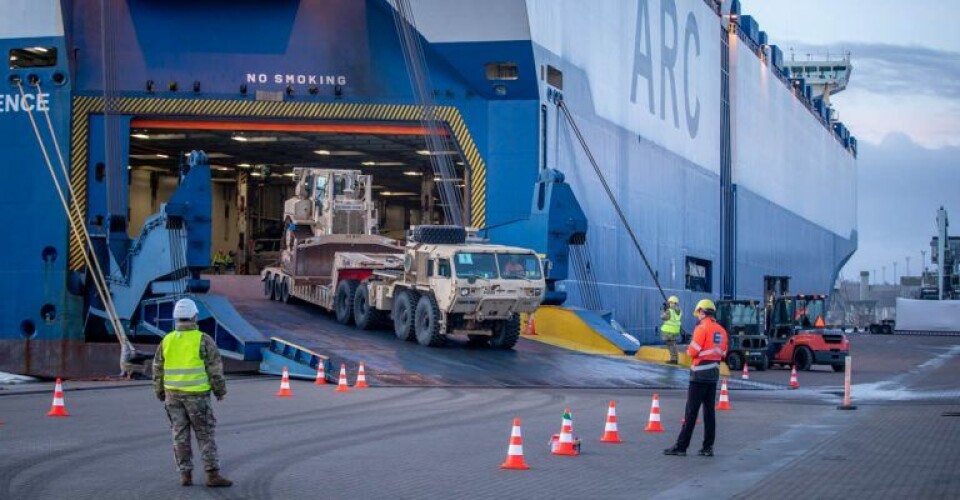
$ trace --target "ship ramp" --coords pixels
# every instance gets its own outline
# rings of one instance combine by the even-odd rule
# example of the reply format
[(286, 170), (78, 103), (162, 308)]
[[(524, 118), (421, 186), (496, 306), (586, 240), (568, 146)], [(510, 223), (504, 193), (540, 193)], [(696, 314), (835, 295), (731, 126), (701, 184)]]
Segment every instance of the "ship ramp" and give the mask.
[[(680, 368), (643, 362), (625, 354), (588, 352), (569, 349), (523, 337), (514, 349), (508, 351), (472, 346), (454, 336), (444, 347), (430, 348), (396, 339), (391, 328), (367, 331), (340, 324), (331, 315), (310, 304), (287, 304), (271, 301), (264, 297), (258, 276), (211, 276), (211, 291), (228, 299), (247, 322), (271, 339), (264, 353), (261, 371), (276, 374), (286, 365), (294, 376), (315, 377), (318, 362), (325, 363), (327, 378), (333, 382), (342, 363), (352, 375), (361, 361), (365, 364), (368, 378), (376, 385), (405, 386), (520, 387), (685, 388), (689, 379), (687, 371)], [(775, 384), (744, 384), (743, 388), (779, 388)], [(556, 312), (559, 319), (568, 313)], [(546, 324), (554, 321), (544, 316)]]

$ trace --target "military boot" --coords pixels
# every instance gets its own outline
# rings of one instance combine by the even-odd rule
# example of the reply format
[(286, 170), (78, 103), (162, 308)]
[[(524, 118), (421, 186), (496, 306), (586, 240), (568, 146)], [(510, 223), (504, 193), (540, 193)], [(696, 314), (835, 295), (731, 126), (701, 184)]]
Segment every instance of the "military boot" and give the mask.
[(207, 471), (206, 487), (230, 487), (233, 483), (219, 474), (220, 471), (214, 470), (212, 471)]
[(180, 486), (192, 486), (193, 483), (192, 478), (192, 471), (181, 471), (180, 474)]

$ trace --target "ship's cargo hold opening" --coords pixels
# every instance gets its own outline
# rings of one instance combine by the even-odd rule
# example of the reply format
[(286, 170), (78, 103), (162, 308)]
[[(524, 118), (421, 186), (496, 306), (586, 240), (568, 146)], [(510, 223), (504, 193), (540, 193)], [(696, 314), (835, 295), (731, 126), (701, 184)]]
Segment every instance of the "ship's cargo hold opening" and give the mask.
[[(129, 182), (129, 236), (136, 237), (148, 217), (159, 210), (177, 187), (179, 170), (191, 150), (204, 150), (210, 159), (213, 186), (212, 251), (247, 257), (244, 262), (234, 262), (239, 272), (254, 273), (273, 262), (278, 254), (284, 201), (294, 194), (293, 167), (314, 167), (360, 170), (373, 176), (380, 234), (401, 240), (410, 225), (447, 223), (438, 186), (440, 182), (450, 182), (462, 191), (462, 199), (468, 199), (469, 170), (456, 143), (445, 129), (435, 130), (444, 143), (443, 151), (426, 151), (424, 136), (427, 130), (417, 124), (303, 122), (188, 121), (133, 119), (130, 131)], [(430, 155), (449, 154), (456, 168), (456, 178), (441, 181), (432, 170)], [(247, 182), (245, 195), (242, 183)]]

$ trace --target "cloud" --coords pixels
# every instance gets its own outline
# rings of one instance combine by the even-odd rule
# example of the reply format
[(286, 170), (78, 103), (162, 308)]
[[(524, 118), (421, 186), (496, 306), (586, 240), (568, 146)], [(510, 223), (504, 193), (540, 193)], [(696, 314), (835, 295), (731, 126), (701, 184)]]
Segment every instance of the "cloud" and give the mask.
[[(900, 262), (900, 272), (904, 270), (905, 256), (911, 256), (911, 273), (917, 274), (921, 249), (926, 251), (929, 266), (929, 243), (935, 232), (936, 211), (942, 204), (953, 220), (960, 220), (960, 200), (957, 196), (957, 189), (960, 184), (960, 147), (949, 147), (930, 149), (922, 147), (903, 134), (891, 134), (881, 144), (861, 143), (858, 170), (858, 207), (859, 249), (843, 271), (845, 278), (856, 277), (859, 271), (878, 269), (885, 264), (889, 269), (894, 261)], [(956, 236), (958, 224), (953, 224), (951, 233)]]
[(800, 43), (786, 43), (785, 47), (793, 47), (797, 55), (836, 53), (838, 48), (850, 52), (853, 68), (851, 79), (851, 85), (868, 91), (886, 95), (893, 94), (911, 96), (920, 94), (960, 101), (960, 52), (947, 51), (918, 46), (909, 46), (875, 43), (844, 43), (827, 46), (812, 45)]

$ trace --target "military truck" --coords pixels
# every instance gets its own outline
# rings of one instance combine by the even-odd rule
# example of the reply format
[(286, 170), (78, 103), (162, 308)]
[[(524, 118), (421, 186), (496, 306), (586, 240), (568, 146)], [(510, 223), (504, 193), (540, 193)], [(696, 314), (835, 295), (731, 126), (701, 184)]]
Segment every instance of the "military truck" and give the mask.
[(355, 170), (297, 168), (293, 170), (296, 184), (295, 196), (285, 203), (284, 230), (279, 265), (266, 267), (261, 274), (266, 298), (286, 302), (300, 300), (333, 312), (339, 322), (369, 330), (392, 323), (397, 337), (429, 346), (440, 346), (447, 335), (466, 335), (472, 344), (512, 349), (520, 335), (520, 314), (534, 312), (541, 302), (546, 288), (542, 260), (530, 249), (488, 244), (462, 226), (416, 226), (407, 231), (406, 246), (377, 234), (377, 213), (371, 197), (372, 177)]
[(546, 285), (541, 258), (530, 249), (490, 244), (480, 241), (469, 241), (466, 228), (451, 226), (418, 226), (409, 231), (402, 270), (385, 269), (374, 271), (370, 278), (356, 284), (353, 319), (363, 328), (372, 321), (383, 320), (389, 314), (392, 319), (395, 335), (402, 340), (415, 340), (422, 345), (431, 346), (441, 345), (447, 335), (464, 335), (475, 345), (489, 345), (502, 349), (512, 349), (520, 336), (520, 313), (533, 313), (543, 300)]

